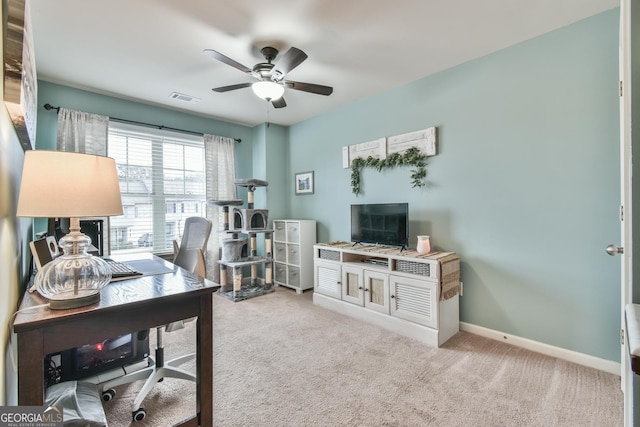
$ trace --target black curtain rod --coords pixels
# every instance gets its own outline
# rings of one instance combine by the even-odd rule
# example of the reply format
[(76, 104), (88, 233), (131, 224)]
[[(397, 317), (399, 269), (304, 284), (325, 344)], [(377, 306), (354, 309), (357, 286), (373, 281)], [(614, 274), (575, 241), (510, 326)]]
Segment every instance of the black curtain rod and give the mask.
[[(157, 128), (162, 130), (163, 129), (203, 136), (204, 134), (200, 132), (185, 130), (159, 125), (150, 124), (131, 120), (117, 118), (113, 117), (109, 117), (109, 119), (121, 122), (140, 125)], [(55, 107), (48, 103), (43, 106), (47, 110), (55, 110), (58, 112), (61, 107)], [(235, 138), (234, 141), (240, 143), (242, 139), (238, 138)]]

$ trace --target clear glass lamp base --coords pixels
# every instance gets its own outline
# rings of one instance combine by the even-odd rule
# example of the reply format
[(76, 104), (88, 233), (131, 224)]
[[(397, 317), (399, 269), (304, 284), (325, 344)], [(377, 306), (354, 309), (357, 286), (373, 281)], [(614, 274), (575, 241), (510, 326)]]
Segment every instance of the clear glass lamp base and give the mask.
[(35, 284), (38, 291), (41, 295), (49, 300), (49, 309), (66, 309), (80, 307), (100, 302), (100, 290), (111, 281), (111, 271), (107, 263), (99, 257), (95, 257), (87, 252), (92, 240), (77, 230), (73, 230), (60, 240), (59, 244), (65, 253), (48, 263), (35, 276)]

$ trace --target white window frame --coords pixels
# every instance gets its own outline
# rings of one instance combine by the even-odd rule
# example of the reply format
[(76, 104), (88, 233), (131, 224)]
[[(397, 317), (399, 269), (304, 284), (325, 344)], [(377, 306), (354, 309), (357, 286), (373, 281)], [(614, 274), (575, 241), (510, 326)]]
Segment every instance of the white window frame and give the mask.
[[(150, 193), (128, 193), (127, 191), (132, 185), (121, 185), (121, 190), (125, 215), (110, 218), (110, 228), (109, 249), (112, 253), (152, 252), (160, 255), (170, 253), (173, 247), (172, 240), (180, 238), (183, 227), (183, 220), (188, 216), (203, 216), (206, 212), (204, 149), (204, 141), (202, 135), (193, 134), (156, 128), (143, 125), (111, 121), (109, 125), (109, 140), (115, 141), (115, 137), (127, 139), (127, 144), (135, 144), (136, 140), (151, 141), (151, 164)], [(183, 153), (201, 150), (201, 155), (190, 156), (188, 160), (183, 156), (182, 167), (172, 166), (172, 172), (186, 176), (190, 174), (196, 177), (196, 183), (200, 182), (197, 178), (198, 173), (202, 174), (201, 191), (197, 190), (198, 185), (189, 185), (188, 179), (182, 180), (182, 187), (188, 189), (184, 194), (165, 194), (165, 170), (163, 150), (169, 144), (183, 146)], [(120, 152), (111, 154), (108, 142), (107, 155), (114, 157), (121, 177), (126, 175), (130, 169), (126, 167), (121, 167), (123, 161), (128, 161), (127, 166), (134, 164), (127, 153)], [(134, 197), (143, 202), (146, 197), (151, 203), (151, 215), (147, 216), (145, 206), (136, 204), (130, 205), (129, 201)], [(116, 241), (116, 234), (127, 237), (128, 241), (124, 243)], [(139, 245), (138, 238), (146, 242), (153, 240), (152, 246)], [(143, 239), (144, 232), (152, 234), (152, 239)], [(201, 161), (202, 165), (194, 164), (193, 161)], [(167, 230), (172, 232), (167, 236)], [(186, 206), (187, 210), (180, 207)]]

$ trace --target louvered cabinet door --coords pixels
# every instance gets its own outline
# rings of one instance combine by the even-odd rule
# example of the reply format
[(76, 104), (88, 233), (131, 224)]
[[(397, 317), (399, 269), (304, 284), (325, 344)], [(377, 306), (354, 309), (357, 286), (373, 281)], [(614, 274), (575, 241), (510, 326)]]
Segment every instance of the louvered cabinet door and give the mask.
[(438, 305), (437, 284), (434, 282), (427, 282), (399, 276), (390, 275), (390, 295), (391, 315), (410, 321), (434, 328), (438, 328)]
[(342, 289), (341, 282), (341, 265), (334, 263), (316, 260), (314, 266), (315, 271), (314, 278), (314, 292), (315, 292), (339, 299), (341, 298)]

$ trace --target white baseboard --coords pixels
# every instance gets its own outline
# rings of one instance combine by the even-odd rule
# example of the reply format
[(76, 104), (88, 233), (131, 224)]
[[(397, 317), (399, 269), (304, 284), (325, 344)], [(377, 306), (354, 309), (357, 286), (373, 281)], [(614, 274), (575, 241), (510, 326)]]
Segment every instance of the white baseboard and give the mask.
[(596, 369), (616, 375), (620, 375), (621, 365), (620, 363), (595, 357), (585, 354), (557, 347), (490, 329), (464, 322), (460, 322), (460, 330), (477, 335), (503, 342), (553, 357), (571, 362)]

